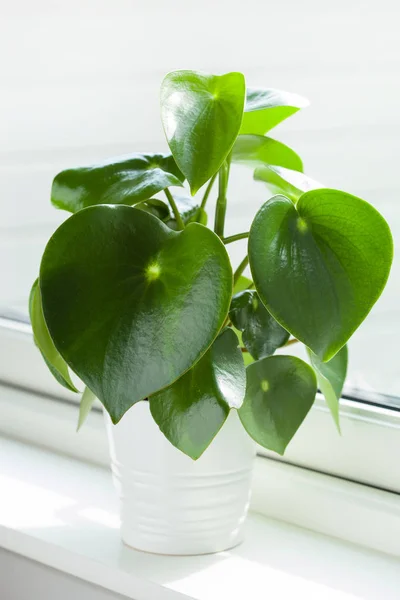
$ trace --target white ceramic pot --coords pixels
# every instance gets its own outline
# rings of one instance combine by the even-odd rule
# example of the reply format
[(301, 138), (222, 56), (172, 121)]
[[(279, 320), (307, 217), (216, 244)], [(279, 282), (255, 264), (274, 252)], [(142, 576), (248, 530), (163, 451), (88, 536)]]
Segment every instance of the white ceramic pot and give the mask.
[(121, 500), (121, 533), (124, 543), (136, 549), (155, 553), (175, 555), (187, 555), (211, 553), (229, 549), (240, 543), (243, 538), (243, 525), (248, 511), (253, 460), (255, 456), (255, 445), (242, 426), (236, 412), (232, 410), (226, 422), (211, 444), (198, 460), (194, 461), (170, 444), (153, 420), (147, 402), (140, 402), (132, 407), (115, 427), (105, 414), (110, 448), (113, 477)]

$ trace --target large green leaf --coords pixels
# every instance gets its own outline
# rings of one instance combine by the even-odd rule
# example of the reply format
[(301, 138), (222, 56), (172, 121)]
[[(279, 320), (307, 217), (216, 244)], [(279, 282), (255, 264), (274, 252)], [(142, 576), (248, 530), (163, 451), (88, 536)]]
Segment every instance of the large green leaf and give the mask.
[(268, 187), (273, 194), (282, 194), (289, 198), (294, 202), (297, 202), (298, 198), (305, 192), (315, 189), (322, 188), (323, 186), (306, 175), (298, 171), (272, 165), (266, 165), (261, 167), (256, 168), (254, 172), (254, 179), (258, 181), (262, 181), (266, 183)]
[(74, 213), (86, 207), (102, 204), (120, 204), (131, 205), (147, 199), (169, 186), (181, 186), (184, 178), (171, 155), (161, 154), (137, 154), (113, 159), (96, 165), (71, 169), (63, 171), (56, 176), (53, 182), (51, 197), (52, 203), (57, 207)]
[(290, 148), (282, 143), (267, 137), (256, 135), (240, 135), (235, 142), (232, 153), (232, 162), (243, 164), (253, 167), (257, 167), (267, 165), (275, 165), (298, 171), (303, 171), (303, 166), (300, 157)]
[(161, 91), (161, 111), (163, 124), (168, 143), (176, 162), (189, 183), (193, 194), (217, 172), (229, 153), (238, 134), (242, 120), (245, 96), (245, 81), (242, 73), (230, 73), (219, 76), (211, 75), (185, 70), (169, 73), (163, 81)]
[(262, 301), (277, 321), (295, 337), (299, 339), (325, 362), (331, 359), (342, 347), (365, 318), (380, 295), (388, 279), (393, 253), (393, 245), (389, 227), (381, 215), (365, 201), (340, 191), (325, 189), (321, 189), (308, 192), (301, 196), (296, 206), (287, 197), (275, 196), (264, 204), (257, 214), (252, 225), (249, 238), (249, 259), (254, 282)]
[(86, 419), (91, 410), (94, 403), (96, 399), (96, 397), (91, 390), (87, 387), (85, 387), (81, 399), (79, 407), (79, 414), (77, 427), (77, 431), (79, 431)]
[(347, 344), (328, 362), (322, 362), (319, 357), (310, 351), (309, 352), (311, 363), (315, 370), (317, 375), (318, 386), (324, 396), (338, 430), (340, 433), (339, 412), (339, 402), (346, 376), (348, 360), (348, 355)]
[(49, 334), (47, 326), (44, 318), (42, 306), (41, 295), (38, 279), (37, 278), (31, 289), (29, 301), (29, 309), (30, 317), (33, 333), (33, 338), (42, 355), (47, 366), (52, 374), (59, 383), (70, 391), (78, 392), (71, 379), (69, 373), (68, 366), (57, 350)]
[(227, 315), (232, 291), (232, 271), (225, 247), (212, 231), (198, 224), (190, 224), (181, 232), (175, 232), (149, 213), (125, 206), (107, 206), (103, 205), (82, 210), (69, 218), (59, 227), (47, 245), (41, 263), (40, 278), (44, 315), (52, 338), (61, 355), (104, 405), (115, 423), (133, 404), (171, 384), (198, 361), (216, 337)]
[(239, 410), (239, 416), (243, 425), (249, 434), (257, 443), (270, 450), (283, 454), (288, 444), (300, 426), (314, 402), (317, 386), (315, 374), (311, 367), (298, 358), (290, 356), (272, 356), (260, 360), (249, 365), (246, 370), (247, 374), (246, 396), (242, 406)]
[(304, 98), (296, 94), (274, 89), (261, 89), (247, 88), (246, 101), (242, 123), (240, 131), (241, 134), (256, 134), (263, 135), (284, 120), (295, 113), (301, 108), (308, 106), (309, 102)]
[(227, 418), (230, 408), (239, 408), (243, 400), (245, 392), (246, 378), (242, 354), (238, 346), (238, 339), (232, 329), (225, 329), (217, 338), (203, 357), (186, 373), (171, 386), (150, 397), (150, 407), (153, 418), (169, 441), (187, 455), (194, 459), (199, 458), (218, 432)]
[(261, 302), (257, 293), (255, 290), (246, 290), (235, 295), (232, 299), (229, 315), (232, 322), (235, 327), (242, 332), (242, 340), (244, 345), (253, 357), (257, 360), (264, 357), (272, 355), (276, 349), (284, 345), (289, 340), (289, 333), (274, 319)]

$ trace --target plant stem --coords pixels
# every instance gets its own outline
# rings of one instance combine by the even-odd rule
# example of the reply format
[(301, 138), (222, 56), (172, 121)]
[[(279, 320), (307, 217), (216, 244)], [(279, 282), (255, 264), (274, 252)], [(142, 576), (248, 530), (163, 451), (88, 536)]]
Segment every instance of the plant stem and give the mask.
[(168, 188), (165, 188), (164, 191), (172, 210), (176, 219), (178, 228), (181, 230), (183, 230), (185, 226), (182, 219), (177, 207), (174, 199), (171, 193)]
[(236, 241), (239, 240), (244, 239), (249, 237), (249, 232), (243, 232), (245, 233), (241, 233), (237, 234), (227, 237), (222, 240), (225, 245)]
[(226, 195), (229, 173), (229, 159), (227, 159), (220, 168), (219, 173), (219, 191), (216, 206), (215, 219), (214, 230), (217, 235), (221, 238), (223, 238), (224, 232), (225, 217), (226, 213), (227, 203), (227, 199)]
[(204, 194), (201, 204), (201, 208), (204, 209), (205, 207), (212, 188), (218, 173), (216, 173), (210, 180)]
[(233, 281), (234, 285), (236, 284), (239, 278), (242, 274), (246, 267), (247, 267), (249, 260), (248, 256), (246, 255), (245, 257), (239, 265), (234, 274), (234, 278)]

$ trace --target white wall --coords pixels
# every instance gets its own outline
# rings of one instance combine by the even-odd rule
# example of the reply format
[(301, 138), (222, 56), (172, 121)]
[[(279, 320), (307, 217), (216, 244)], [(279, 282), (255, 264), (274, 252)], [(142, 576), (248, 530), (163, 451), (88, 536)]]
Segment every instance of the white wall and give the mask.
[[(281, 88), (305, 94), (313, 105), (281, 126), (273, 134), (294, 147), (303, 156), (307, 173), (327, 185), (347, 190), (375, 204), (391, 223), (399, 246), (400, 218), (398, 192), (400, 59), (399, 24), (400, 6), (396, 0), (340, 0), (330, 3), (319, 0), (249, 0), (240, 3), (233, 0), (178, 0), (143, 2), (136, 0), (0, 0), (0, 270), (1, 276), (0, 305), (25, 304), (31, 282), (36, 275), (45, 239), (66, 214), (51, 209), (49, 198), (51, 179), (62, 168), (130, 151), (166, 149), (159, 118), (158, 95), (159, 82), (167, 71), (178, 68), (192, 68), (212, 71), (243, 70), (250, 84)], [(395, 354), (399, 325), (398, 290), (400, 286), (400, 265), (396, 260), (389, 287), (369, 321), (352, 343), (352, 382), (396, 394), (400, 391)], [(250, 217), (266, 197), (262, 184), (252, 184), (250, 171), (242, 169), (232, 175), (229, 214), (229, 230), (244, 230), (250, 222)], [(242, 250), (238, 244), (236, 259)]]

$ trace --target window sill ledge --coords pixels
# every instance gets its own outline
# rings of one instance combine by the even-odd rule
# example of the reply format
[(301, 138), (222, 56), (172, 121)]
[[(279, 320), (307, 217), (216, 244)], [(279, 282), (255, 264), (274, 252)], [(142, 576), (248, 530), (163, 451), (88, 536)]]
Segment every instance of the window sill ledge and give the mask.
[[(218, 554), (198, 557), (168, 557), (139, 553), (124, 546), (119, 539), (117, 501), (108, 470), (4, 438), (0, 438), (0, 546), (6, 549), (135, 600), (176, 600), (186, 598), (197, 600), (264, 598), (266, 593), (273, 598), (307, 597), (339, 600), (354, 598), (397, 598), (400, 585), (399, 561), (395, 558), (259, 515), (251, 513), (248, 522), (246, 541), (236, 549)], [(271, 463), (266, 459), (260, 459), (261, 463)]]

